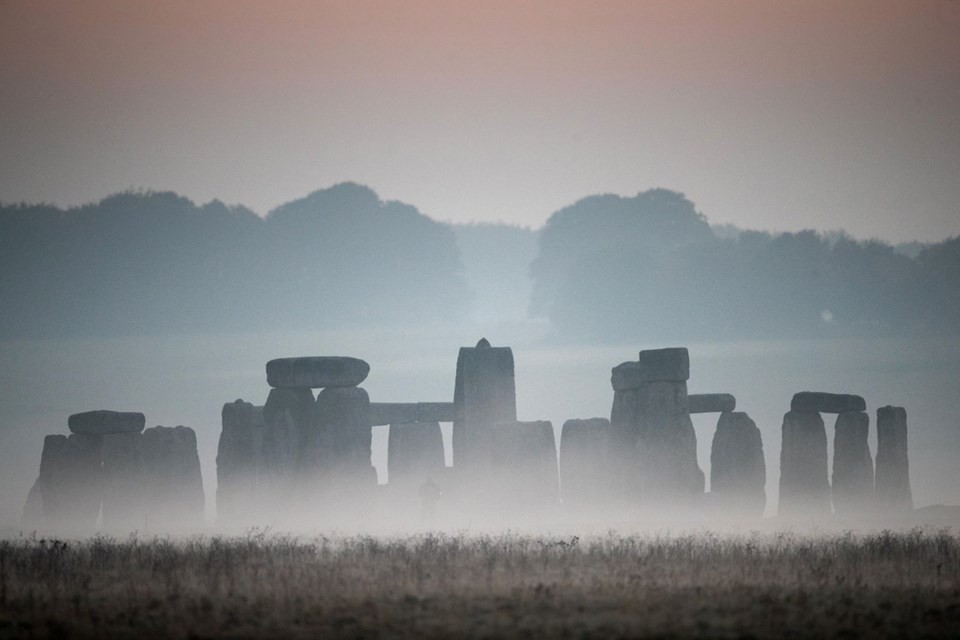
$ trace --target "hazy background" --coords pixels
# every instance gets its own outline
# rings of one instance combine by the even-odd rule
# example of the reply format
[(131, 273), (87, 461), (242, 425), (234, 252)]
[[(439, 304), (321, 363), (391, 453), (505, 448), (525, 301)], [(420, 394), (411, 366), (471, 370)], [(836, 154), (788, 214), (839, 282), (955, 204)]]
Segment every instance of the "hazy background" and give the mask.
[[(907, 407), (916, 504), (960, 503), (960, 206), (960, 2), (763, 3), (759, 2), (328, 3), (304, 2), (36, 3), (0, 1), (0, 484), (0, 527), (14, 522), (37, 472), (43, 434), (65, 433), (68, 414), (96, 408), (144, 411), (149, 426), (185, 424), (197, 430), (208, 501), (212, 505), (221, 404), (239, 398), (262, 405), (267, 393), (263, 365), (270, 357), (353, 354), (372, 363), (366, 386), (374, 402), (451, 400), (457, 348), (485, 337), (515, 349), (519, 418), (553, 420), (610, 415), (610, 369), (646, 347), (690, 346), (693, 392), (732, 392), (763, 432), (770, 504), (776, 503), (781, 419), (794, 392), (809, 389), (863, 394), (874, 422), (876, 407), (893, 403)], [(707, 472), (715, 416), (695, 417), (701, 465)], [(373, 457), (384, 482), (386, 429), (376, 428)]]

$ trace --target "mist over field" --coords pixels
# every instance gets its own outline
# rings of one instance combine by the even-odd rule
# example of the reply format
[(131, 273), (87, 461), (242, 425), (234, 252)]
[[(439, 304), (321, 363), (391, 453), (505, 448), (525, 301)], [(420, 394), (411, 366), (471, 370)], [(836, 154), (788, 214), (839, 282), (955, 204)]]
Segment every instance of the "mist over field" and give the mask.
[(316, 2), (0, 0), (0, 638), (392, 637), (953, 638), (960, 626), (960, 5), (953, 1), (547, 0)]

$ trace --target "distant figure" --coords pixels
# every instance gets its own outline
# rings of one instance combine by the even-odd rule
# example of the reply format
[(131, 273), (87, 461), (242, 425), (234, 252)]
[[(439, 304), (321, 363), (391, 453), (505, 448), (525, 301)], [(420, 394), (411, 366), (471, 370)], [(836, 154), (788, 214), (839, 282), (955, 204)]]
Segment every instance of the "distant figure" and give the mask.
[(425, 522), (432, 521), (435, 516), (437, 503), (442, 494), (442, 492), (437, 484), (429, 477), (426, 482), (420, 486), (418, 493), (421, 501), (421, 520)]

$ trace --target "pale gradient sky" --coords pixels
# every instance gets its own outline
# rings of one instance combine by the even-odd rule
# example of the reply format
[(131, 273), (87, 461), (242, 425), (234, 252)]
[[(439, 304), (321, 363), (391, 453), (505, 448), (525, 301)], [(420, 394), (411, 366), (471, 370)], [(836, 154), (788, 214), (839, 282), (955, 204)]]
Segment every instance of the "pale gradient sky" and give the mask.
[(416, 2), (127, 2), (0, 1), (0, 200), (81, 204), (130, 187), (172, 189), (200, 202), (216, 198), (260, 211), (345, 179), (369, 184), (384, 198), (407, 201), (434, 218), (453, 221), (498, 220), (539, 227), (554, 210), (594, 192), (631, 194), (657, 185), (684, 191), (712, 221), (764, 229), (845, 228), (858, 237), (932, 240), (960, 233), (960, 2), (949, 0), (809, 2)]

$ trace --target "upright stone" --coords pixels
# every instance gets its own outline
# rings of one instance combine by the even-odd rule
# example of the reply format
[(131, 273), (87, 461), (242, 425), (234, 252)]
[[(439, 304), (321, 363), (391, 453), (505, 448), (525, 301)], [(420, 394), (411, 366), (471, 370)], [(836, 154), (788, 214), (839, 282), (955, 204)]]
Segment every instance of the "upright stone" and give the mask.
[(20, 523), (21, 530), (26, 531), (32, 531), (43, 527), (45, 521), (43, 511), (43, 501), (40, 489), (39, 479), (30, 487), (21, 516)]
[(467, 477), (467, 482), (480, 481), (489, 470), (493, 461), (493, 431), (496, 424), (516, 421), (516, 401), (513, 354), (509, 347), (491, 347), (487, 339), (481, 339), (474, 348), (464, 347), (460, 349), (457, 364), (454, 396), (453, 461), (458, 475)]
[(843, 412), (838, 415), (835, 426), (832, 482), (832, 491), (834, 511), (837, 515), (848, 516), (862, 515), (868, 512), (872, 506), (874, 495), (874, 473), (873, 462), (868, 444), (869, 416), (863, 412)]
[(287, 493), (294, 482), (294, 477), (305, 467), (315, 466), (317, 430), (314, 411), (314, 399), (311, 390), (306, 387), (294, 388), (275, 388), (270, 391), (263, 409), (263, 422), (262, 462), (264, 474), (268, 483), (275, 486), (280, 493)]
[(103, 437), (102, 456), (103, 489), (102, 518), (104, 529), (114, 532), (126, 532), (144, 528), (145, 524), (144, 496), (145, 482), (143, 471), (142, 434), (138, 431), (105, 434)]
[(334, 482), (339, 490), (346, 486), (368, 489), (376, 485), (376, 473), (371, 464), (371, 448), (372, 436), (368, 393), (363, 389), (358, 387), (324, 388), (318, 395), (316, 401), (316, 417), (318, 428), (318, 440), (319, 468), (322, 474)]
[(496, 424), (492, 432), (493, 470), (491, 481), (498, 489), (502, 505), (508, 510), (526, 512), (556, 505), (559, 501), (559, 479), (556, 444), (552, 424), (548, 421), (514, 422)]
[(144, 485), (145, 523), (148, 530), (194, 530), (204, 523), (204, 494), (195, 431), (185, 426), (170, 427), (156, 426), (145, 430), (142, 435), (142, 452)]
[(637, 450), (639, 441), (640, 418), (639, 413), (640, 388), (643, 384), (639, 377), (639, 362), (626, 362), (613, 368), (611, 378), (614, 394), (610, 420), (609, 446), (607, 459), (610, 478), (610, 498), (626, 505), (636, 505), (639, 501), (641, 493), (641, 481)]
[(907, 416), (904, 407), (885, 406), (877, 409), (877, 422), (878, 444), (876, 464), (876, 494), (879, 507), (891, 511), (904, 511), (913, 509), (912, 493), (910, 484), (907, 439)]
[(218, 485), (216, 498), (218, 522), (250, 521), (259, 505), (259, 476), (261, 471), (264, 428), (263, 409), (239, 399), (234, 402), (224, 404), (221, 415), (222, 427), (216, 460)]
[(745, 412), (722, 412), (719, 418), (711, 449), (711, 494), (720, 501), (725, 511), (759, 517), (763, 515), (766, 503), (765, 483), (766, 479), (766, 470), (761, 433), (751, 418)]
[(388, 440), (388, 467), (389, 485), (408, 495), (416, 496), (419, 489), (427, 480), (437, 481), (445, 469), (445, 460), (442, 434), (439, 423), (435, 422), (392, 423), (389, 427)]
[(704, 475), (697, 462), (697, 445), (695, 432), (689, 412), (686, 380), (689, 376), (689, 356), (685, 347), (640, 351), (639, 363), (644, 381), (638, 390), (636, 410), (638, 418), (637, 432), (642, 498), (644, 502), (674, 505), (679, 500), (681, 504), (691, 497), (704, 491)]
[(784, 516), (820, 516), (830, 514), (830, 487), (828, 479), (827, 442), (824, 423), (819, 413), (810, 411), (791, 411), (784, 415), (782, 430), (782, 444), (780, 462), (781, 469), (778, 514)]
[(564, 505), (569, 508), (580, 510), (597, 506), (608, 501), (612, 481), (609, 464), (612, 428), (610, 421), (604, 418), (580, 419), (567, 420), (562, 427), (560, 446), (560, 467), (561, 493)]
[(100, 512), (102, 475), (101, 470), (101, 456), (102, 436), (90, 434), (72, 434), (68, 437), (59, 435), (46, 436), (41, 459), (40, 476), (38, 481), (45, 519), (48, 525), (76, 531), (93, 529)]

